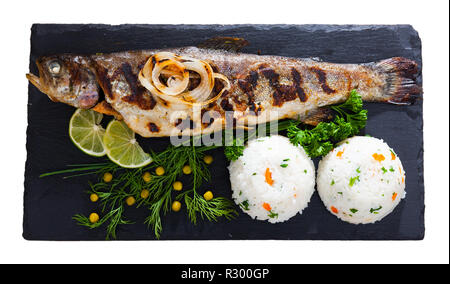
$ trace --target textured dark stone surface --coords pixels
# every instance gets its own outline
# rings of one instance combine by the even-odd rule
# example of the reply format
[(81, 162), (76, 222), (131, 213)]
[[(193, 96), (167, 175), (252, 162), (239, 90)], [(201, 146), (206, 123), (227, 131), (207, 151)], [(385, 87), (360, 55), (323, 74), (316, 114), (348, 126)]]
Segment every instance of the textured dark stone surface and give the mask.
[[(326, 61), (341, 63), (355, 63), (375, 61), (395, 56), (403, 56), (417, 61), (421, 67), (421, 41), (416, 31), (410, 26), (387, 26), (269, 25), (208, 26), (134, 25), (111, 26), (107, 25), (34, 25), (31, 30), (30, 70), (36, 74), (36, 67), (33, 62), (38, 56), (62, 53), (92, 53), (195, 45), (211, 37), (220, 35), (242, 37), (251, 42), (242, 52), (299, 57), (319, 57)], [(342, 222), (327, 211), (316, 192), (304, 214), (296, 216), (284, 223), (274, 225), (254, 220), (243, 213), (234, 221), (221, 220), (217, 223), (201, 222), (195, 226), (189, 222), (185, 213), (170, 213), (163, 218), (163, 231), (161, 239), (270, 239), (325, 240), (421, 240), (424, 236), (423, 134), (422, 103), (420, 99), (414, 106), (399, 106), (380, 104), (365, 104), (370, 114), (364, 133), (384, 139), (400, 156), (407, 174), (406, 185), (407, 196), (392, 214), (376, 224), (356, 226)], [(90, 230), (79, 226), (71, 219), (74, 214), (99, 211), (98, 204), (90, 203), (87, 193), (89, 177), (67, 179), (57, 176), (39, 179), (39, 174), (65, 168), (67, 164), (90, 163), (98, 160), (83, 154), (72, 143), (68, 135), (68, 123), (74, 109), (66, 105), (54, 103), (30, 84), (29, 93), (27, 142), (27, 158), (25, 174), (23, 237), (30, 240), (102, 240), (106, 237), (104, 229)], [(127, 208), (125, 216), (137, 223), (118, 227), (118, 238), (122, 240), (154, 239), (153, 233), (142, 223), (148, 212), (142, 208)], [(215, 161), (211, 167), (212, 182), (204, 185), (204, 189), (212, 189), (216, 195), (231, 197), (231, 193), (226, 161), (220, 149), (213, 153)], [(168, 144), (168, 139), (142, 139), (143, 148), (162, 149)]]

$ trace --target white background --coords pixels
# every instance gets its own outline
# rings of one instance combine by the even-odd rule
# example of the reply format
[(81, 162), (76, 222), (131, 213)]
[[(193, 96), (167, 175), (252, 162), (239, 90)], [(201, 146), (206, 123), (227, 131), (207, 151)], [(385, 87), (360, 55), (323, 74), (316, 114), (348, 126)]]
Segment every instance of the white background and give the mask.
[[(0, 263), (193, 263), (408, 263), (449, 263), (449, 124), (449, 1), (396, 1), (390, 0), (358, 1), (281, 1), (245, 1), (241, 0), (209, 1), (143, 1), (139, 3), (130, 0), (112, 1), (77, 0), (67, 1), (3, 1), (1, 11), (0, 57), (1, 102), (0, 113), (1, 132), (0, 162), (1, 188)], [(34, 23), (107, 23), (111, 24), (132, 23), (177, 24), (246, 24), (250, 23), (281, 24), (412, 24), (423, 40), (424, 113), (425, 153), (426, 235), (424, 241), (379, 242), (296, 241), (188, 241), (94, 242), (48, 242), (26, 241), (22, 238), (23, 190), (27, 117), (27, 82), (24, 75), (28, 71), (30, 27)]]

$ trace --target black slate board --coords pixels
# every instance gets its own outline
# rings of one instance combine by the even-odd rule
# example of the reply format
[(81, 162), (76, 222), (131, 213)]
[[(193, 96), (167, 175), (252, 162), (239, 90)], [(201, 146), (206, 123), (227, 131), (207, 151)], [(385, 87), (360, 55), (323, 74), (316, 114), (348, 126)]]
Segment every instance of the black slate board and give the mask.
[[(319, 57), (326, 61), (340, 63), (357, 63), (374, 61), (395, 56), (403, 56), (417, 61), (421, 67), (421, 41), (416, 31), (409, 25), (395, 26), (262, 25), (207, 26), (196, 25), (59, 25), (35, 24), (31, 30), (30, 70), (37, 75), (34, 60), (39, 56), (62, 53), (86, 53), (109, 52), (194, 45), (213, 36), (231, 36), (247, 38), (251, 44), (242, 52), (298, 57)], [(399, 154), (407, 173), (406, 186), (407, 196), (390, 216), (375, 224), (356, 226), (340, 221), (326, 210), (316, 192), (304, 214), (296, 216), (284, 223), (274, 225), (254, 220), (242, 213), (233, 221), (222, 220), (217, 223), (201, 222), (195, 226), (189, 222), (185, 213), (170, 213), (163, 218), (162, 240), (202, 240), (281, 239), (304, 240), (421, 240), (424, 236), (423, 130), (422, 103), (420, 99), (414, 106), (397, 106), (382, 104), (366, 104), (369, 114), (369, 119), (364, 133), (384, 139)], [(66, 105), (52, 102), (30, 84), (29, 91), (27, 142), (27, 155), (25, 178), (23, 237), (29, 240), (104, 240), (106, 232), (102, 229), (90, 230), (77, 225), (71, 218), (74, 214), (99, 211), (98, 204), (91, 203), (86, 193), (89, 177), (62, 180), (61, 176), (38, 178), (41, 173), (65, 168), (67, 164), (90, 163), (98, 160), (83, 154), (72, 144), (68, 135), (68, 122), (74, 109)], [(121, 226), (118, 230), (118, 240), (141, 240), (154, 239), (153, 233), (143, 223), (147, 211), (142, 208), (128, 208), (124, 215), (129, 219), (136, 220), (136, 224)], [(231, 193), (226, 161), (221, 151), (217, 150), (213, 153), (215, 160), (211, 168), (212, 182), (203, 186), (214, 190), (215, 194), (231, 198)], [(168, 139), (145, 139), (143, 148), (162, 149), (168, 144)]]

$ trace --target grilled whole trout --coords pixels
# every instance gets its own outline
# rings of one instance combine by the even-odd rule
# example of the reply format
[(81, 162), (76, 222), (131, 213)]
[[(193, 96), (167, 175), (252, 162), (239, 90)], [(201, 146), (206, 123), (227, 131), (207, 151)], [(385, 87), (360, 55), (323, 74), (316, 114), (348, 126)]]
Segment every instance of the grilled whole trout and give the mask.
[[(174, 49), (139, 51), (134, 51), (86, 56), (66, 54), (39, 58), (37, 62), (39, 77), (32, 74), (26, 74), (29, 81), (52, 100), (62, 102), (78, 108), (92, 109), (123, 119), (132, 130), (144, 137), (152, 137), (207, 134), (229, 127), (244, 128), (264, 122), (289, 118), (297, 119), (307, 124), (315, 125), (321, 121), (332, 119), (332, 115), (327, 106), (343, 102), (347, 99), (351, 90), (356, 89), (364, 101), (397, 104), (412, 104), (423, 92), (416, 82), (418, 67), (414, 61), (399, 57), (387, 59), (375, 63), (353, 64), (334, 64), (312, 59), (303, 59), (274, 56), (246, 54), (227, 51), (192, 47)], [(223, 92), (217, 100), (206, 105), (188, 108), (182, 105), (170, 103), (154, 95), (140, 83), (138, 76), (148, 59), (159, 52), (168, 52), (181, 56), (194, 58), (208, 62), (214, 71), (225, 76), (230, 81), (229, 89)], [(216, 95), (225, 85), (217, 80), (214, 89)]]

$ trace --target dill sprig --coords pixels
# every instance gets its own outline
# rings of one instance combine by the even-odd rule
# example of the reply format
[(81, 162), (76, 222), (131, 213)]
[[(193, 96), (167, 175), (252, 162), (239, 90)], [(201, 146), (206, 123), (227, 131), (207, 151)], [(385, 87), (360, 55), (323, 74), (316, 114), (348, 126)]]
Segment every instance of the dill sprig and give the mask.
[(107, 212), (100, 220), (95, 223), (91, 223), (88, 217), (81, 214), (77, 214), (73, 218), (80, 225), (90, 228), (96, 228), (107, 222), (108, 222), (106, 230), (106, 239), (110, 239), (110, 237), (116, 239), (116, 230), (118, 225), (133, 224), (133, 222), (124, 219), (123, 215), (125, 199), (130, 196), (134, 196), (139, 189), (138, 180), (140, 169), (125, 171), (108, 183), (104, 182), (101, 178), (104, 173), (108, 171), (111, 167), (107, 166), (100, 170), (100, 179), (96, 184), (89, 183), (91, 188), (88, 193), (98, 195), (101, 206), (101, 212), (103, 213)]
[(210, 221), (217, 221), (218, 217), (225, 216), (228, 220), (237, 214), (231, 201), (222, 197), (207, 201), (197, 192), (203, 182), (210, 180), (211, 176), (208, 168), (206, 164), (203, 160), (206, 151), (217, 148), (217, 146), (195, 146), (191, 142), (192, 146), (170, 146), (164, 151), (154, 156), (154, 163), (149, 167), (163, 166), (169, 174), (151, 179), (154, 183), (152, 190), (156, 191), (152, 194), (158, 198), (153, 202), (149, 202), (150, 215), (146, 218), (145, 223), (152, 227), (157, 238), (159, 238), (162, 229), (161, 220), (162, 214), (166, 214), (172, 202), (171, 188), (173, 184), (182, 173), (182, 169), (185, 165), (189, 165), (192, 169), (191, 176), (191, 189), (177, 195), (175, 199), (180, 200), (184, 198), (189, 218), (193, 224), (197, 224), (197, 214), (200, 214), (202, 218), (205, 217)]
[(203, 160), (203, 153), (206, 149), (210, 150), (212, 146), (205, 148), (192, 146), (190, 149), (186, 147), (183, 151), (186, 151), (187, 163), (192, 167), (192, 189), (178, 195), (175, 199), (179, 200), (184, 199), (187, 208), (188, 216), (192, 223), (197, 224), (197, 214), (200, 214), (201, 218), (205, 218), (210, 221), (217, 221), (219, 217), (225, 216), (224, 217), (229, 220), (237, 216), (237, 212), (234, 208), (234, 204), (228, 199), (221, 197), (217, 197), (207, 201), (198, 192), (198, 188), (201, 186), (202, 182), (210, 179), (209, 172), (206, 165)]
[[(218, 217), (224, 217), (228, 220), (235, 218), (238, 214), (234, 208), (234, 204), (229, 200), (225, 198), (221, 197), (216, 197), (211, 200), (207, 201), (199, 194), (195, 190), (191, 190), (191, 191), (184, 194), (180, 194), (176, 199), (181, 199), (183, 196), (186, 205), (188, 209), (188, 216), (192, 223), (197, 224), (197, 214), (200, 214), (201, 218), (206, 219), (210, 221), (218, 221)], [(188, 194), (192, 192), (192, 196)]]
[(78, 225), (85, 226), (91, 229), (97, 228), (109, 220), (109, 223), (106, 229), (107, 231), (106, 235), (106, 239), (109, 240), (110, 236), (115, 239), (117, 238), (116, 233), (116, 229), (118, 225), (131, 224), (134, 222), (124, 220), (122, 215), (124, 210), (123, 205), (116, 207), (110, 211), (97, 222), (95, 223), (91, 223), (88, 217), (80, 214), (73, 215), (73, 219), (77, 221)]
[(104, 215), (100, 220), (94, 223), (90, 222), (89, 218), (81, 214), (73, 215), (73, 219), (77, 221), (79, 225), (85, 226), (89, 228), (97, 228), (107, 222), (106, 233), (106, 239), (117, 238), (116, 232), (119, 225), (131, 224), (135, 223), (125, 219), (124, 215), (126, 199), (131, 196), (135, 198), (139, 207), (145, 200), (139, 196), (142, 190), (148, 188), (142, 178), (143, 169), (123, 169), (113, 174), (113, 179), (109, 182), (103, 181), (102, 176), (111, 167), (106, 167), (99, 171), (100, 175), (97, 184), (89, 183), (90, 187), (89, 194), (96, 194), (99, 198), (99, 200), (101, 211)]
[(54, 175), (73, 173), (77, 172), (78, 174), (71, 175), (63, 177), (64, 179), (69, 178), (82, 176), (87, 175), (100, 174), (106, 172), (114, 172), (122, 167), (116, 164), (111, 162), (112, 161), (108, 161), (103, 163), (81, 164), (77, 164), (67, 165), (68, 169), (61, 170), (45, 173), (38, 176), (41, 178)]

